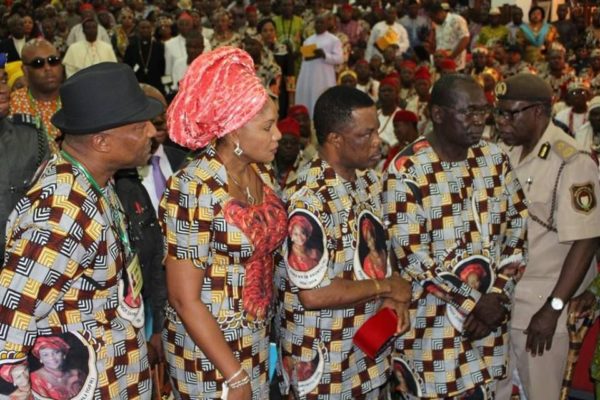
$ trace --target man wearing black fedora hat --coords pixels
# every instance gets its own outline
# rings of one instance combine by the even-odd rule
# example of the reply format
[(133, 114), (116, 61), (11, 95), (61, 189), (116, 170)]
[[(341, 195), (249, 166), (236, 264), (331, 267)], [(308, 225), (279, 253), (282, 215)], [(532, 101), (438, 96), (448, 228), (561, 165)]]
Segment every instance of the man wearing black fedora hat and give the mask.
[(150, 156), (151, 138), (157, 133), (149, 121), (163, 111), (162, 103), (145, 96), (128, 66), (114, 63), (101, 63), (80, 71), (67, 80), (60, 90), (62, 107), (51, 120), (64, 136), (62, 151), (52, 157), (37, 181), (17, 205), (8, 221), (6, 253), (0, 279), (0, 369), (6, 364), (27, 363), (30, 370), (31, 390), (34, 395), (52, 398), (113, 399), (150, 399), (151, 387), (145, 340), (143, 332), (144, 312), (140, 294), (142, 282), (140, 266), (129, 238), (125, 217), (110, 178), (117, 170), (147, 163)]

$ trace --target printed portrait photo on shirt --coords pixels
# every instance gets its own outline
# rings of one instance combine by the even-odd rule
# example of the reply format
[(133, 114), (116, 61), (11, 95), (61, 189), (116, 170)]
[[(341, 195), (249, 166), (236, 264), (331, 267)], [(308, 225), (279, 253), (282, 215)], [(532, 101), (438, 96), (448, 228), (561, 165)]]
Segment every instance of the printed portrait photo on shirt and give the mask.
[(391, 267), (388, 262), (384, 228), (380, 220), (369, 211), (363, 211), (359, 216), (357, 224), (357, 228), (359, 232), (358, 237), (357, 252), (355, 256), (354, 265), (355, 276), (360, 279), (383, 279), (391, 274)]
[[(0, 365), (0, 377), (2, 381), (0, 387), (0, 395), (7, 395), (9, 399), (25, 399), (30, 397), (23, 394), (32, 391), (36, 399), (43, 399), (62, 400), (75, 398), (80, 399), (93, 399), (97, 381), (95, 350), (79, 333), (65, 333), (60, 335), (40, 336), (36, 339), (26, 362), (15, 364)], [(11, 384), (12, 388), (6, 385), (5, 382)]]
[(417, 375), (412, 370), (406, 361), (399, 357), (393, 357), (393, 372), (391, 380), (391, 389), (392, 393), (399, 394), (401, 399), (408, 399), (407, 395), (418, 396), (422, 394), (420, 387), (418, 383), (419, 379)]
[(290, 214), (288, 221), (288, 232), (289, 236), (286, 243), (286, 251), (287, 249), (286, 262), (289, 276), (292, 282), (300, 288), (313, 288), (319, 284), (323, 279), (327, 270), (328, 255), (325, 250), (326, 246), (325, 237), (322, 225), (311, 213), (303, 210), (297, 210)]
[(281, 363), (283, 367), (283, 379), (287, 381), (290, 385), (291, 390), (293, 391), (295, 396), (303, 396), (312, 391), (319, 383), (324, 370), (324, 365), (325, 361), (321, 347), (316, 340), (313, 347), (317, 347), (312, 353), (312, 358), (305, 360), (296, 358), (280, 351)]

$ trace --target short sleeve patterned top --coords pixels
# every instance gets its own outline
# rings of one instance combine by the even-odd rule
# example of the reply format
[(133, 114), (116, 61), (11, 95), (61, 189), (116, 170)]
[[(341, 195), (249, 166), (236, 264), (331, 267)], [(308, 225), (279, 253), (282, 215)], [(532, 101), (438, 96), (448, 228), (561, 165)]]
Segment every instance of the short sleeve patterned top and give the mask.
[[(172, 177), (160, 205), (159, 217), (166, 242), (166, 250), (169, 257), (191, 260), (194, 265), (205, 270), (201, 298), (219, 325), (228, 344), (252, 379), (253, 397), (257, 399), (268, 398), (267, 362), (268, 350), (268, 332), (273, 294), (273, 252), (279, 247), (287, 232), (287, 215), (283, 204), (274, 191), (271, 170), (261, 165), (251, 165), (264, 182), (263, 204), (247, 205), (228, 195), (227, 172), (211, 145), (199, 157)], [(220, 398), (224, 378), (190, 338), (175, 311), (168, 305), (166, 326), (163, 335), (171, 375), (182, 398)]]

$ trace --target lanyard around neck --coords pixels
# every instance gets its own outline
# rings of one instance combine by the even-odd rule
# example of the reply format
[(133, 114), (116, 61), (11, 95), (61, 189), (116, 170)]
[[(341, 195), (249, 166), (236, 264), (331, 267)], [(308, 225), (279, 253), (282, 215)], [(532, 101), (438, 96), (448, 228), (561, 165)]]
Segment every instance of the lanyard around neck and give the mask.
[(125, 256), (127, 257), (132, 253), (128, 233), (123, 229), (121, 216), (119, 214), (120, 211), (118, 207), (113, 204), (105, 194), (101, 187), (87, 169), (83, 165), (64, 150), (61, 150), (61, 153), (64, 158), (81, 171), (92, 187), (108, 206), (111, 217), (111, 221), (110, 225), (116, 230), (125, 250)]

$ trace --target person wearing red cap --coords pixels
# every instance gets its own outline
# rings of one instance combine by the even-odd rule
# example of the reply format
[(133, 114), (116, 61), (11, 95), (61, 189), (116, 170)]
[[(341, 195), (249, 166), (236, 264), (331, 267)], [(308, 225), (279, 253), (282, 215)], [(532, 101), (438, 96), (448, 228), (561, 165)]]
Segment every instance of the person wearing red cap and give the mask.
[[(193, 20), (190, 14), (184, 11), (179, 16), (176, 23), (177, 27), (178, 35), (167, 40), (164, 44), (165, 72), (165, 76), (172, 76), (174, 64), (176, 60), (181, 58), (186, 59), (187, 57), (187, 53), (185, 45), (187, 35), (193, 28)], [(211, 49), (210, 44), (206, 39), (204, 48), (207, 52)]]
[(388, 153), (387, 157), (383, 166), (383, 171), (387, 170), (388, 165), (395, 156), (397, 154), (408, 145), (414, 141), (419, 135), (417, 129), (418, 118), (417, 115), (410, 111), (404, 110), (399, 110), (394, 116), (393, 120), (394, 128), (394, 132), (398, 142), (396, 145), (392, 147)]
[(277, 126), (282, 135), (273, 165), (276, 176), (280, 187), (284, 188), (287, 181), (295, 179), (295, 174), (300, 159), (299, 155), (301, 150), (300, 137), (300, 126), (298, 122), (291, 117), (286, 117), (278, 122)]
[(439, 64), (440, 70), (439, 68), (440, 77), (447, 74), (452, 74), (457, 72), (457, 65), (455, 61), (453, 59), (449, 58), (444, 58), (446, 59), (441, 60)]
[(169, 135), (174, 142), (190, 149), (203, 149), (199, 156), (171, 177), (159, 207), (159, 219), (166, 242), (166, 271), (169, 302), (164, 330), (165, 352), (176, 397), (194, 398), (267, 399), (268, 395), (267, 360), (273, 287), (273, 255), (287, 234), (285, 207), (275, 192), (274, 176), (269, 164), (274, 160), (281, 135), (277, 127), (277, 108), (258, 78), (251, 57), (242, 50), (226, 46), (201, 55), (191, 64), (167, 113)]
[(406, 107), (406, 110), (410, 111), (417, 115), (418, 119), (417, 127), (419, 135), (425, 134), (431, 127), (431, 122), (429, 114), (429, 102), (431, 98), (431, 75), (428, 68), (424, 66), (417, 68), (414, 79), (415, 83), (414, 85), (416, 94), (408, 103)]
[(301, 151), (298, 157), (298, 167), (305, 165), (307, 162), (311, 161), (317, 152), (317, 144), (308, 110), (304, 105), (296, 105), (289, 108), (287, 116), (292, 118), (298, 122), (300, 127), (300, 139)]
[(339, 10), (339, 18), (340, 22), (338, 26), (339, 30), (345, 34), (348, 38), (351, 46), (355, 46), (361, 41), (365, 42), (368, 38), (368, 32), (361, 25), (357, 20), (353, 19), (353, 6), (347, 3), (341, 6)]
[(8, 364), (0, 366), (0, 377), (7, 382), (12, 384), (16, 389), (8, 395), (8, 400), (27, 400), (31, 398), (30, 388), (31, 388), (29, 369), (27, 364)]
[(401, 87), (399, 93), (399, 102), (402, 107), (405, 107), (407, 103), (416, 95), (414, 87), (414, 75), (417, 68), (416, 63), (412, 60), (404, 60), (399, 57), (396, 63), (396, 68), (400, 74)]
[(397, 140), (394, 134), (393, 119), (395, 113), (401, 110), (398, 104), (399, 81), (395, 78), (387, 77), (380, 82), (379, 93), (379, 101), (377, 113), (379, 122), (380, 123), (378, 132), (382, 141), (385, 146), (393, 147), (397, 144)]
[(258, 9), (253, 5), (248, 5), (245, 9), (245, 23), (239, 30), (239, 34), (243, 37), (258, 37), (257, 26), (259, 21), (258, 16)]
[(66, 341), (58, 336), (52, 336), (48, 337), (39, 337), (33, 346), (32, 353), (39, 361), (43, 366), (31, 373), (31, 385), (32, 389), (37, 395), (56, 400), (70, 399), (76, 396), (80, 391), (85, 381), (85, 374), (82, 370), (75, 368), (66, 368), (67, 354), (70, 348)]

